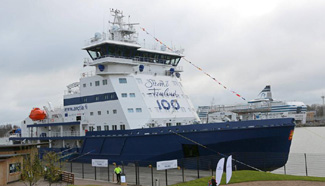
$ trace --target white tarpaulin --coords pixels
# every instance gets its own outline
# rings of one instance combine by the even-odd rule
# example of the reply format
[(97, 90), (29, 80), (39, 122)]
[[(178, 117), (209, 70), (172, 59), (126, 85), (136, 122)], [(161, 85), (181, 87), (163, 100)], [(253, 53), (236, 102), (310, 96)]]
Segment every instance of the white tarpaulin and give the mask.
[(157, 170), (163, 170), (177, 168), (177, 160), (170, 160), (168, 161), (161, 161), (157, 162)]
[(226, 183), (227, 185), (230, 180), (232, 176), (232, 155), (231, 155), (227, 158), (226, 167)]
[(219, 185), (221, 181), (223, 172), (225, 158), (221, 158), (223, 159), (220, 159), (217, 165), (216, 170), (216, 177), (217, 185)]
[(106, 159), (92, 159), (92, 166), (95, 167), (108, 167), (108, 160)]

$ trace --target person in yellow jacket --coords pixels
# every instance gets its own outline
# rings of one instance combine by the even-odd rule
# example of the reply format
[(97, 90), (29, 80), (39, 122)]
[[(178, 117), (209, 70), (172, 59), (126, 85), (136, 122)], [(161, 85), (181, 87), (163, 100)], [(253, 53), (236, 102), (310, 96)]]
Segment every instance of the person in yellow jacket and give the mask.
[(122, 170), (119, 166), (120, 165), (116, 165), (116, 169), (115, 167), (114, 171), (117, 176), (117, 182), (120, 183), (120, 181)]

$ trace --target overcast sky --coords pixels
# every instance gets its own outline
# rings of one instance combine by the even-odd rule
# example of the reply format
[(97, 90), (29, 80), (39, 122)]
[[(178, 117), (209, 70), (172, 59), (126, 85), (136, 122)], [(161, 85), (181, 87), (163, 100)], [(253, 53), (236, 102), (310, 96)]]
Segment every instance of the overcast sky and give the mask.
[[(29, 115), (30, 110), (34, 107), (41, 107), (49, 101), (55, 106), (62, 106), (62, 98), (66, 85), (79, 80), (81, 72), (93, 70), (82, 67), (84, 58), (88, 57), (86, 52), (81, 50), (86, 40), (93, 36), (95, 32), (101, 32), (107, 30), (110, 8), (116, 8), (122, 10), (126, 16), (131, 15), (130, 22), (136, 22), (167, 44), (184, 48), (186, 58), (199, 66), (225, 85), (236, 91), (248, 100), (254, 99), (266, 85), (271, 85), (274, 98), (278, 100), (293, 100), (302, 101), (307, 104), (322, 103), (321, 96), (325, 94), (325, 51), (325, 0), (295, 0), (291, 1), (283, 0), (255, 1), (229, 0), (225, 1), (213, 0), (209, 1), (169, 0), (160, 1), (144, 0), (138, 1), (84, 0), (54, 1), (28, 0), (1, 0), (0, 13), (0, 60), (1, 64), (0, 73), (0, 124), (10, 123), (17, 124)], [(182, 82), (186, 90), (196, 107), (200, 105), (210, 105), (213, 98), (215, 104), (239, 104), (245, 102), (223, 88), (182, 59), (180, 64), (184, 69), (182, 76)], [(144, 38), (147, 46), (154, 42), (138, 29), (140, 33), (140, 44)]]

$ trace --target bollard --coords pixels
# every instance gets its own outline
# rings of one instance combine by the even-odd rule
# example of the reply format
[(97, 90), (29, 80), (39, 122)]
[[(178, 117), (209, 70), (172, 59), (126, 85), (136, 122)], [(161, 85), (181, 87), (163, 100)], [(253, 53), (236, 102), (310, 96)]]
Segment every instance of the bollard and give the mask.
[(155, 181), (155, 186), (160, 186), (160, 183), (159, 178), (156, 178)]

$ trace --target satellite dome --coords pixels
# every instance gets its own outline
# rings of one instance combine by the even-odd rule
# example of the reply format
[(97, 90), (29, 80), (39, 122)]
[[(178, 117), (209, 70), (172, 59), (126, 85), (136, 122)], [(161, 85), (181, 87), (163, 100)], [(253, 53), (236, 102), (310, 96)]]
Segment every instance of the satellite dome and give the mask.
[(95, 34), (95, 38), (96, 40), (101, 38), (102, 37), (101, 33), (97, 32)]

